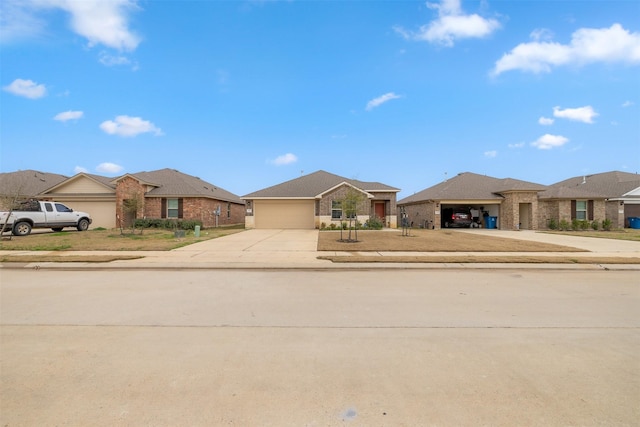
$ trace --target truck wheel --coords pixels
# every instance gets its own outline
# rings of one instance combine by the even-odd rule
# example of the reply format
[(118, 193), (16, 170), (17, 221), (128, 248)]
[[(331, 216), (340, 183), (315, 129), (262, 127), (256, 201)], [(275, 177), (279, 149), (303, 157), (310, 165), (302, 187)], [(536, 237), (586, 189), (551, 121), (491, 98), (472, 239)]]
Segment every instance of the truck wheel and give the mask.
[(52, 228), (52, 231), (57, 232), (59, 232), (63, 230), (63, 228), (59, 227), (55, 228)]
[(27, 222), (19, 222), (14, 225), (12, 232), (14, 236), (25, 236), (30, 234), (32, 228), (30, 224)]
[(86, 231), (89, 227), (89, 221), (86, 219), (82, 219), (78, 222), (77, 229), (79, 231)]

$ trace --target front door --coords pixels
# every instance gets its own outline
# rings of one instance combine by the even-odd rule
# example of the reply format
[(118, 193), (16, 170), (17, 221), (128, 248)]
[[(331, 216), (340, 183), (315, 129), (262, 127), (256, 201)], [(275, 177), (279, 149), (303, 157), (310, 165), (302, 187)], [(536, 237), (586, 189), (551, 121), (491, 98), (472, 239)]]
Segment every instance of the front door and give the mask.
[(379, 218), (383, 221), (383, 225), (385, 222), (385, 203), (383, 202), (381, 203), (375, 203), (374, 206), (375, 216)]

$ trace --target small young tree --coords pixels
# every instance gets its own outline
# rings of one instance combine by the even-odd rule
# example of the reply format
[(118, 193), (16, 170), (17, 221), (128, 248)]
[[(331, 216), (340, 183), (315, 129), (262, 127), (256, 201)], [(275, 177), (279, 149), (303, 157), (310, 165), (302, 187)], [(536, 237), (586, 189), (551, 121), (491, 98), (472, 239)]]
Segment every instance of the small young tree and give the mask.
[[(144, 211), (144, 198), (140, 191), (138, 192), (133, 191), (128, 194), (126, 199), (123, 200), (122, 207), (123, 213), (125, 220), (130, 219), (133, 232), (135, 233), (135, 228), (136, 220), (138, 213)], [(123, 221), (121, 221), (121, 234), (123, 234)], [(141, 235), (143, 231), (143, 227), (141, 227)]]
[[(354, 241), (358, 241), (357, 233), (358, 225), (357, 215), (363, 203), (366, 199), (363, 193), (355, 189), (350, 187), (346, 192), (343, 198), (340, 200), (342, 208), (343, 216), (345, 216), (348, 221), (348, 236), (347, 241), (351, 242)], [(355, 238), (352, 240), (352, 230), (354, 230)]]
[[(26, 190), (27, 184), (24, 178), (7, 175), (0, 190), (3, 190), (3, 194), (0, 195), (0, 211), (4, 211), (8, 212), (4, 222), (0, 227), (0, 236), (4, 233), (10, 217), (12, 213), (20, 204), (20, 202), (33, 197), (32, 195), (27, 195)], [(12, 230), (6, 230), (10, 232), (8, 239), (12, 240)], [(9, 182), (5, 181), (8, 179), (12, 180)]]

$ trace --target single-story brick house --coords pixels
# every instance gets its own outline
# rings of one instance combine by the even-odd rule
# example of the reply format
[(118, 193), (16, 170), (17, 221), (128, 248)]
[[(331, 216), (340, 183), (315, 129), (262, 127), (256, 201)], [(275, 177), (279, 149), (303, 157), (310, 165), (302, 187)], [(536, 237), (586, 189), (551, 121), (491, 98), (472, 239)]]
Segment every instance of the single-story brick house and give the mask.
[[(90, 213), (93, 219), (92, 227), (112, 228), (121, 226), (128, 226), (133, 218), (171, 218), (202, 221), (203, 227), (212, 227), (218, 225), (231, 225), (244, 223), (244, 202), (237, 196), (219, 187), (192, 176), (173, 169), (163, 169), (154, 171), (133, 173), (114, 178), (82, 173), (69, 177), (32, 171), (22, 171), (4, 174), (0, 174), (0, 194), (14, 194), (19, 186), (26, 190), (20, 192), (21, 196), (62, 202), (74, 209)], [(125, 205), (133, 206), (131, 201), (135, 201), (135, 210), (125, 209)]]
[(357, 218), (362, 224), (374, 215), (382, 219), (384, 226), (392, 228), (397, 227), (396, 204), (396, 196), (400, 189), (376, 182), (366, 182), (346, 178), (320, 170), (310, 174), (242, 196), (246, 203), (245, 228), (284, 228), (313, 229), (340, 223), (344, 218), (341, 202), (350, 191), (361, 193), (363, 201), (357, 210)]
[(523, 229), (547, 229), (551, 220), (559, 223), (563, 220), (570, 222), (574, 219), (593, 221), (611, 220), (614, 228), (628, 226), (628, 217), (640, 217), (640, 175), (616, 171), (571, 178), (549, 186), (508, 178), (502, 179), (466, 172), (398, 201), (399, 215), (406, 214), (413, 226), (438, 229), (450, 225), (448, 221), (454, 211), (480, 212), (479, 221), (482, 227), (486, 227), (485, 216), (496, 217), (497, 228), (510, 230)]
[(552, 219), (558, 222), (562, 220), (585, 219), (589, 221), (601, 221), (608, 218), (614, 228), (629, 227), (629, 217), (640, 217), (640, 175), (631, 173), (616, 171), (602, 173), (573, 177), (551, 185), (547, 190), (539, 194), (540, 216), (540, 228), (548, 228), (548, 220)]
[(478, 221), (482, 227), (486, 227), (487, 217), (497, 217), (497, 228), (508, 229), (515, 229), (519, 227), (535, 230), (538, 226), (538, 194), (548, 187), (539, 184), (508, 178), (502, 179), (466, 172), (398, 201), (399, 215), (405, 214), (410, 224), (414, 227), (433, 229), (445, 228), (451, 225), (451, 217), (456, 211), (477, 212)]

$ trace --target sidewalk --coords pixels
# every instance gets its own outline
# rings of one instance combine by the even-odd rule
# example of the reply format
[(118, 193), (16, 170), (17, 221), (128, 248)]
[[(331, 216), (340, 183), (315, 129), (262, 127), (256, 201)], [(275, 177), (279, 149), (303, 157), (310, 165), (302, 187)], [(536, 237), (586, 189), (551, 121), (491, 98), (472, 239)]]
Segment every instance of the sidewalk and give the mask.
[[(317, 252), (318, 230), (265, 230), (254, 229), (194, 244), (170, 251), (122, 251), (119, 255), (143, 256), (139, 259), (114, 261), (106, 263), (79, 262), (67, 263), (52, 262), (23, 264), (3, 263), (0, 268), (44, 268), (73, 270), (84, 269), (285, 269), (436, 269), (448, 268), (469, 269), (532, 269), (583, 269), (640, 270), (640, 264), (560, 264), (548, 263), (542, 264), (520, 263), (469, 263), (465, 262), (435, 263), (392, 263), (392, 257), (403, 256), (437, 257), (441, 256), (466, 258), (479, 255), (488, 256), (559, 256), (576, 258), (603, 257), (630, 258), (640, 257), (640, 242), (539, 233), (534, 231), (511, 231), (478, 229), (460, 230), (460, 232), (473, 233), (571, 246), (589, 252), (561, 253), (505, 253), (485, 252), (481, 254), (468, 252), (447, 253), (441, 252), (369, 252), (369, 256), (388, 257), (391, 262), (360, 263), (339, 263), (318, 259), (320, 255), (351, 256), (351, 252)], [(84, 255), (108, 255), (114, 252), (55, 252), (61, 256)], [(0, 253), (25, 254), (30, 252), (0, 251)]]

